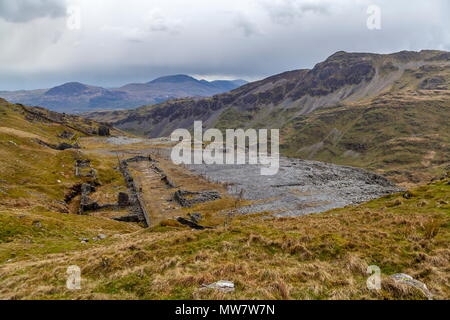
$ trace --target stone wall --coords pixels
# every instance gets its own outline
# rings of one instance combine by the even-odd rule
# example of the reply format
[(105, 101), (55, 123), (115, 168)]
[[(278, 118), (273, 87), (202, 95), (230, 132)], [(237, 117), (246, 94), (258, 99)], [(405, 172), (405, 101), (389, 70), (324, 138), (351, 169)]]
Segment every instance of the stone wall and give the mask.
[(131, 216), (137, 216), (139, 221), (143, 223), (146, 227), (150, 227), (150, 221), (148, 213), (146, 210), (144, 202), (141, 197), (140, 192), (129, 170), (128, 165), (129, 162), (149, 161), (149, 157), (137, 157), (121, 161), (119, 169), (123, 176), (127, 185), (129, 193), (130, 213)]

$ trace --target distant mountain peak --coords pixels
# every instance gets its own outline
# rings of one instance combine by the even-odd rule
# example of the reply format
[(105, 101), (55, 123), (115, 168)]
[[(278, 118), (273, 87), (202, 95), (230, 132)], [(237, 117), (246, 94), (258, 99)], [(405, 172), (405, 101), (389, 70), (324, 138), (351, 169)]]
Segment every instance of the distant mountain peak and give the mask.
[(119, 88), (110, 88), (106, 89), (101, 87), (89, 85), (78, 82), (70, 82), (48, 89), (30, 91), (10, 92), (4, 91), (0, 92), (0, 96), (6, 98), (15, 103), (22, 103), (28, 105), (37, 105), (64, 112), (75, 112), (92, 111), (98, 109), (125, 109), (136, 108), (143, 105), (156, 104), (172, 99), (191, 97), (208, 97), (233, 90), (245, 83), (238, 81), (214, 81), (198, 80), (188, 75), (180, 74), (175, 74), (158, 78), (148, 83), (136, 83), (128, 84)]
[(174, 75), (164, 76), (156, 79), (148, 83), (150, 84), (163, 83), (173, 83), (192, 82), (198, 82), (200, 81), (190, 76), (182, 74), (177, 74), (179, 75)]
[(61, 85), (50, 89), (44, 94), (49, 96), (56, 95), (78, 95), (88, 90), (89, 90), (89, 86), (83, 84), (78, 82), (69, 82), (62, 85)]

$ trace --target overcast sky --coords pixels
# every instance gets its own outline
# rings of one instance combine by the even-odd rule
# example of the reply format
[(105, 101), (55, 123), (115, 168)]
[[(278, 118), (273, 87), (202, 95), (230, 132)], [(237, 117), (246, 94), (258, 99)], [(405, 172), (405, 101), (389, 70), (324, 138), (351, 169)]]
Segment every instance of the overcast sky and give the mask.
[[(309, 68), (339, 50), (386, 53), (407, 50), (433, 49), (450, 50), (450, 1), (442, 0), (220, 0), (0, 0), (0, 90), (48, 88), (65, 82), (74, 81), (110, 87), (132, 82), (146, 82), (163, 75), (183, 73), (206, 79), (230, 79), (239, 78), (254, 80), (292, 69)], [(370, 5), (377, 5), (381, 10), (381, 30), (369, 30), (367, 26), (367, 10)], [(81, 20), (77, 19), (79, 9)]]

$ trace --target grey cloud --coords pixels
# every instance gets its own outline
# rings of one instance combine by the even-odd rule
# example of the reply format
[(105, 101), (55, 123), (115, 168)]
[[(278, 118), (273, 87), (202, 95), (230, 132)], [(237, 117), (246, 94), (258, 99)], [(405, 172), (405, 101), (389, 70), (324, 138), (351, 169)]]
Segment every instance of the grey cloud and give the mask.
[(248, 37), (261, 34), (261, 33), (256, 25), (246, 17), (244, 15), (238, 14), (234, 20), (235, 26), (242, 31), (245, 36)]
[(166, 32), (175, 34), (180, 32), (181, 28), (181, 20), (175, 19), (167, 18), (162, 10), (157, 7), (149, 12), (147, 17), (149, 26), (148, 30), (151, 32)]
[(0, 0), (0, 19), (3, 19), (9, 22), (18, 23), (24, 23), (38, 18), (47, 17), (54, 18), (64, 16), (66, 13), (66, 3), (62, 0)]
[(293, 23), (296, 19), (301, 17), (307, 13), (313, 13), (319, 15), (323, 15), (328, 13), (328, 8), (329, 4), (323, 3), (315, 3), (309, 2), (305, 3), (298, 0), (283, 0), (275, 2), (268, 0), (264, 0), (260, 2), (260, 3), (267, 12), (274, 23), (282, 25), (289, 25)]
[(327, 6), (323, 5), (314, 4), (310, 3), (312, 4), (308, 4), (302, 5), (300, 7), (300, 11), (301, 13), (312, 12), (318, 14), (328, 14), (329, 12)]
[[(240, 7), (229, 5), (229, 0), (193, 0), (189, 2), (203, 4), (201, 12), (182, 6), (185, 0), (170, 0), (170, 5), (164, 5), (167, 0), (153, 0), (156, 4), (152, 6), (141, 0), (131, 0), (135, 5), (124, 4), (123, 0), (109, 0), (104, 2), (109, 9), (106, 14), (90, 1), (83, 5), (85, 23), (81, 32), (68, 31), (61, 19), (45, 19), (39, 22), (39, 30), (33, 22), (17, 26), (0, 20), (0, 90), (45, 88), (69, 81), (76, 81), (105, 86), (118, 86), (131, 82), (146, 82), (163, 75), (182, 73), (253, 80), (293, 69), (310, 68), (338, 50), (386, 53), (404, 50), (439, 49), (450, 49), (450, 22), (447, 17), (450, 4), (448, 0), (437, 0), (430, 2), (403, 0), (340, 0), (301, 0), (259, 0), (249, 1)], [(382, 29), (374, 31), (368, 29), (366, 7), (373, 2), (382, 8)], [(129, 7), (135, 10), (134, 15), (125, 10)]]

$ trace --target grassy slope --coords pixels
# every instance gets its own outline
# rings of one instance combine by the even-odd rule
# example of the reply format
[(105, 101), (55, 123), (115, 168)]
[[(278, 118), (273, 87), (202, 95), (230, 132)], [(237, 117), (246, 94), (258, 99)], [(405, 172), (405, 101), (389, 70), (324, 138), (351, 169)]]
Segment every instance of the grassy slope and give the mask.
[[(6, 103), (3, 99), (0, 103), (0, 165), (1, 169), (0, 178), (0, 205), (15, 205), (21, 207), (40, 204), (48, 209), (60, 209), (65, 194), (70, 187), (81, 180), (74, 176), (74, 161), (80, 157), (75, 150), (71, 149), (63, 151), (57, 151), (41, 145), (35, 140), (41, 140), (50, 144), (58, 144), (62, 142), (75, 143), (81, 137), (86, 135), (74, 129), (80, 128), (84, 131), (90, 128), (94, 128), (99, 125), (89, 121), (85, 122), (80, 118), (76, 117), (70, 120), (70, 128), (62, 124), (49, 121), (30, 121), (26, 120), (27, 115), (22, 106)], [(117, 182), (121, 175), (113, 170), (111, 165), (102, 163), (102, 161), (94, 161), (93, 165), (97, 168), (100, 182), (107, 184)], [(70, 131), (76, 135), (69, 141), (57, 137), (64, 131)]]
[(398, 182), (404, 182), (408, 181), (417, 183), (441, 172), (449, 165), (450, 153), (450, 127), (449, 123), (450, 103), (449, 98), (402, 99), (389, 96), (385, 98), (390, 102), (381, 104), (375, 102), (365, 105), (335, 108), (299, 118), (291, 122), (282, 135), (284, 139), (282, 148), (288, 156), (292, 156), (366, 168), (386, 174)]
[[(110, 234), (134, 231), (139, 228), (131, 225), (121, 224), (105, 219), (64, 214), (67, 208), (64, 202), (65, 194), (71, 186), (82, 181), (74, 176), (74, 162), (78, 156), (74, 150), (58, 151), (39, 145), (35, 139), (55, 144), (65, 141), (56, 137), (63, 131), (70, 131), (77, 134), (72, 143), (82, 134), (63, 125), (51, 122), (28, 121), (22, 107), (0, 101), (0, 264), (10, 259), (21, 260), (56, 252), (64, 252), (81, 247), (79, 237), (93, 237), (101, 233)], [(94, 161), (94, 165), (98, 169), (99, 181), (106, 185), (118, 185), (123, 182), (119, 174), (113, 170), (111, 165), (104, 166), (98, 161)], [(81, 123), (70, 123), (75, 128), (81, 125), (84, 130), (89, 125)]]
[[(263, 219), (257, 216), (236, 218), (230, 227), (198, 232), (175, 227), (158, 227), (127, 235), (117, 236), (120, 241), (69, 252), (63, 255), (50, 255), (45, 258), (7, 264), (0, 267), (1, 282), (0, 298), (63, 299), (206, 299), (214, 298), (227, 299), (255, 298), (260, 299), (418, 299), (425, 298), (419, 291), (393, 282), (386, 276), (399, 272), (405, 272), (426, 283), (437, 298), (450, 298), (450, 292), (447, 285), (450, 231), (450, 186), (447, 179), (411, 191), (413, 197), (408, 200), (399, 195), (393, 195), (358, 206), (335, 210), (326, 213), (294, 218)], [(383, 274), (383, 290), (370, 292), (365, 286), (367, 265), (379, 265)], [(70, 291), (65, 288), (66, 270), (69, 265), (79, 265), (82, 270), (82, 291)], [(200, 289), (201, 285), (223, 279), (234, 281), (238, 290), (233, 294), (226, 294)]]
[(0, 177), (1, 181), (0, 188), (0, 203), (4, 205), (16, 201), (16, 204), (26, 206), (26, 203), (20, 203), (20, 199), (28, 199), (40, 202), (44, 201), (50, 206), (52, 200), (55, 205), (57, 200), (64, 200), (64, 186), (75, 183), (73, 172), (73, 164), (75, 160), (75, 153), (71, 150), (60, 152), (42, 146), (35, 142), (35, 138), (46, 142), (55, 144), (59, 142), (57, 136), (67, 128), (61, 125), (52, 123), (33, 123), (26, 120), (19, 107), (8, 104), (0, 104), (0, 150), (0, 165), (2, 169)]

